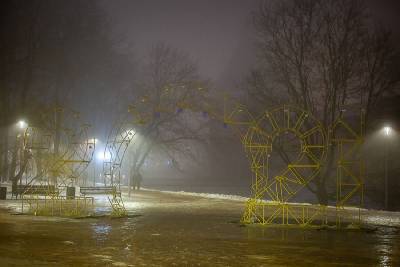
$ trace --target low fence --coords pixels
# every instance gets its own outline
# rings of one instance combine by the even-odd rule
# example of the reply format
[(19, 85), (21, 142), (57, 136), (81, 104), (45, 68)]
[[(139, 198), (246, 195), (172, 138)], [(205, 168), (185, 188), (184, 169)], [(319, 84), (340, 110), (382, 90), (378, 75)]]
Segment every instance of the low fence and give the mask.
[(94, 211), (94, 197), (76, 197), (73, 199), (69, 198), (66, 196), (49, 196), (27, 195), (22, 196), (22, 213), (26, 213), (36, 215), (51, 216), (74, 217), (80, 217), (92, 215)]

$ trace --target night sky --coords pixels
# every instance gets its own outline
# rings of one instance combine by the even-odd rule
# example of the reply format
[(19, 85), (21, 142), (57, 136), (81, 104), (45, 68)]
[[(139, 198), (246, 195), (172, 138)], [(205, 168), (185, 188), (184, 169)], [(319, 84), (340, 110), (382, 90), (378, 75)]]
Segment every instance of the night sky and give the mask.
[(127, 48), (132, 49), (139, 60), (149, 46), (157, 42), (164, 42), (185, 51), (198, 63), (200, 74), (212, 79), (219, 86), (229, 87), (235, 84), (231, 79), (233, 75), (242, 74), (254, 59), (254, 54), (252, 50), (252, 26), (250, 13), (257, 8), (259, 1), (186, 1), (175, 0), (171, 1), (108, 1), (104, 5), (110, 16), (110, 23), (114, 31), (114, 37), (123, 39)]
[[(216, 86), (225, 90), (231, 90), (240, 86), (240, 81), (255, 61), (254, 36), (252, 21), (252, 12), (256, 11), (262, 1), (258, 0), (249, 0), (245, 1), (235, 0), (204, 1), (184, 0), (158, 1), (154, 0), (146, 1), (137, 1), (120, 0), (116, 1), (105, 1), (103, 5), (110, 17), (110, 23), (113, 38), (120, 40), (119, 49), (131, 49), (139, 61), (149, 47), (156, 42), (164, 42), (187, 52), (198, 64), (200, 73), (215, 82)], [(400, 29), (399, 24), (400, 2), (395, 0), (387, 0), (383, 1), (369, 0), (368, 4), (374, 17), (384, 25), (390, 28), (396, 41), (400, 41)]]

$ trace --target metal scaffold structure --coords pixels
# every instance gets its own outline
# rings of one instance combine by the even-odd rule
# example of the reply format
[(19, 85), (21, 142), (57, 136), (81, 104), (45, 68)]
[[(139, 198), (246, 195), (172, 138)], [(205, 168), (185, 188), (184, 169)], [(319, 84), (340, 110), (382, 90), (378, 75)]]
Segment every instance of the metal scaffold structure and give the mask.
[[(319, 121), (310, 112), (291, 105), (285, 105), (265, 111), (260, 115), (254, 115), (246, 106), (233, 101), (229, 108), (225, 107), (224, 114), (224, 123), (234, 125), (249, 160), (250, 168), (253, 174), (250, 199), (246, 202), (246, 207), (241, 221), (246, 224), (251, 224), (310, 227), (328, 225), (339, 228), (343, 226), (343, 222), (359, 225), (361, 221), (361, 208), (363, 203), (364, 165), (360, 154), (360, 150), (363, 143), (364, 123), (364, 116), (362, 111), (359, 126), (350, 125), (341, 115), (329, 129), (325, 129)], [(292, 203), (301, 193), (302, 189), (311, 187), (311, 182), (319, 175), (326, 164), (328, 149), (334, 159), (333, 163), (336, 174), (336, 215), (328, 215), (328, 206), (317, 204), (296, 204)], [(353, 211), (357, 208), (357, 216)]]
[(95, 148), (95, 141), (88, 138), (88, 131), (89, 125), (80, 123), (80, 118), (79, 113), (59, 107), (54, 106), (45, 110), (38, 121), (37, 125), (31, 125), (25, 130), (23, 147), (25, 164), (24, 169), (24, 173), (19, 183), (14, 190), (16, 195), (20, 194), (22, 199), (22, 210), (37, 215), (79, 216), (88, 214), (93, 205), (93, 198), (76, 196), (73, 189), (73, 195), (68, 195), (67, 191), (78, 184), (82, 174), (85, 170), (92, 159)]
[[(232, 125), (239, 134), (243, 146), (249, 160), (253, 177), (251, 189), (252, 194), (246, 205), (242, 219), (242, 223), (253, 223), (265, 225), (293, 225), (305, 227), (332, 225), (332, 221), (327, 212), (328, 207), (324, 205), (292, 204), (305, 188), (310, 188), (314, 179), (319, 175), (324, 166), (329, 149), (335, 150), (334, 166), (337, 170), (336, 226), (341, 227), (341, 218), (346, 216), (347, 207), (357, 199), (356, 207), (360, 207), (362, 203), (363, 174), (362, 161), (355, 156), (362, 144), (363, 122), (360, 131), (356, 131), (341, 117), (328, 129), (324, 128), (320, 121), (308, 111), (292, 105), (285, 105), (265, 111), (256, 116), (247, 107), (234, 101), (227, 107), (227, 97), (224, 101), (224, 115), (220, 117), (211, 103), (200, 104), (191, 102), (191, 95), (178, 101), (161, 104), (163, 99), (175, 94), (175, 86), (165, 88), (156, 98), (146, 95), (139, 98), (129, 106), (128, 114), (114, 124), (108, 136), (104, 152), (103, 173), (104, 187), (113, 188), (107, 192), (113, 216), (127, 216), (121, 192), (122, 168), (128, 147), (136, 142), (139, 133), (146, 136), (150, 129), (169, 116), (178, 116), (185, 110), (204, 114), (222, 121), (227, 125)], [(194, 91), (202, 93), (199, 86), (193, 86)], [(359, 172), (354, 171), (357, 165)]]
[(155, 95), (143, 95), (128, 106), (128, 113), (114, 124), (108, 136), (104, 152), (103, 172), (104, 184), (105, 187), (109, 186), (113, 189), (108, 198), (111, 205), (113, 216), (126, 216), (127, 212), (121, 194), (121, 172), (128, 147), (136, 144), (135, 140), (138, 135), (138, 130), (143, 135), (147, 135), (153, 128), (158, 126), (165, 118), (178, 117), (185, 109), (197, 112), (201, 110), (198, 105), (192, 101), (195, 95), (199, 95), (203, 93), (204, 89), (200, 84), (193, 82), (189, 82), (184, 84), (176, 85), (171, 84), (167, 85)]
[(125, 154), (132, 141), (137, 135), (137, 131), (134, 130), (135, 127), (148, 125), (155, 117), (155, 112), (160, 113), (160, 110), (154, 111), (150, 106), (148, 102), (150, 101), (148, 96), (143, 96), (137, 101), (129, 106), (128, 113), (117, 121), (112, 127), (108, 136), (104, 152), (103, 172), (104, 186), (112, 188), (113, 189), (107, 193), (110, 195), (108, 198), (112, 211), (112, 215), (118, 217), (126, 216), (127, 212), (122, 198), (121, 187), (121, 170), (123, 166)]
[[(251, 169), (254, 175), (252, 186), (252, 195), (246, 206), (242, 221), (246, 223), (275, 224), (291, 224), (308, 225), (320, 220), (325, 211), (325, 207), (319, 206), (292, 205), (288, 202), (295, 197), (319, 172), (326, 153), (326, 139), (323, 127), (311, 114), (306, 111), (290, 105), (286, 105), (264, 112), (261, 116), (254, 118), (244, 106), (238, 106), (224, 118), (226, 123), (242, 126), (246, 128), (241, 134), (241, 140), (250, 163)], [(286, 138), (290, 135), (291, 142), (296, 139), (297, 144), (292, 145), (293, 149), (289, 151), (284, 149)], [(284, 163), (277, 166), (273, 161), (273, 152), (286, 159)]]
[(104, 153), (103, 172), (104, 186), (110, 186), (112, 189), (108, 198), (112, 209), (112, 215), (120, 217), (127, 215), (127, 213), (121, 195), (121, 191), (120, 187), (121, 183), (121, 169), (126, 151), (130, 143), (137, 133), (132, 129), (132, 125), (124, 120), (120, 120), (113, 126), (109, 135), (107, 141)]
[[(364, 112), (362, 109), (358, 120), (360, 125), (352, 125), (343, 117), (343, 113), (334, 123), (329, 129), (330, 143), (337, 150), (336, 165), (336, 208), (337, 214), (336, 219), (338, 228), (342, 225), (343, 220), (350, 222), (355, 226), (359, 226), (361, 223), (361, 207), (363, 206), (364, 196), (364, 188), (365, 164), (360, 151), (364, 142), (364, 135), (365, 121)], [(355, 217), (353, 212), (349, 212), (348, 207), (351, 207), (357, 211), (357, 215)]]

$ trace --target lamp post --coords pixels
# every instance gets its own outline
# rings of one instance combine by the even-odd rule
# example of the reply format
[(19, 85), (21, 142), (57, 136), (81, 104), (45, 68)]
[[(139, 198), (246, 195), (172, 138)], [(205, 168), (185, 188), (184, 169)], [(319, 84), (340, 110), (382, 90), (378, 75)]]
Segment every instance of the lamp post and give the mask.
[(392, 130), (390, 126), (385, 126), (383, 129), (385, 137), (385, 144), (384, 167), (384, 177), (385, 195), (385, 203), (384, 201), (385, 210), (389, 209), (388, 208), (388, 154), (389, 146), (388, 141), (389, 143), (389, 137), (391, 134)]

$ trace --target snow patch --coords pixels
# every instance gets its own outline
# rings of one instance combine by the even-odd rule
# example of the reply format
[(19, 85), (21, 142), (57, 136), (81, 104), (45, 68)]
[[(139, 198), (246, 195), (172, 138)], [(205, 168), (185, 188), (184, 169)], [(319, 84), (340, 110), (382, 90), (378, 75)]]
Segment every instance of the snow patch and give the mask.
[(219, 194), (215, 193), (198, 193), (194, 192), (178, 191), (157, 190), (156, 189), (143, 188), (143, 190), (148, 191), (159, 192), (172, 194), (176, 194), (188, 196), (194, 196), (207, 198), (214, 199), (233, 200), (234, 201), (241, 201), (241, 202), (249, 200), (249, 199), (250, 198), (236, 195)]

